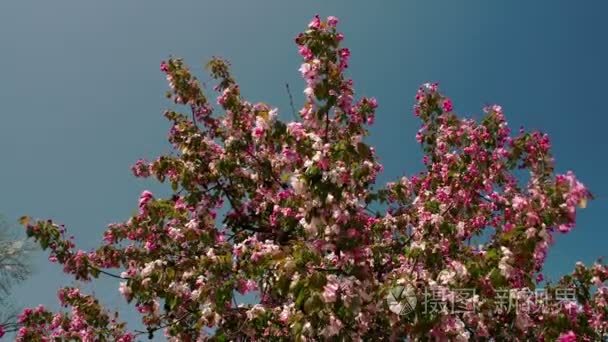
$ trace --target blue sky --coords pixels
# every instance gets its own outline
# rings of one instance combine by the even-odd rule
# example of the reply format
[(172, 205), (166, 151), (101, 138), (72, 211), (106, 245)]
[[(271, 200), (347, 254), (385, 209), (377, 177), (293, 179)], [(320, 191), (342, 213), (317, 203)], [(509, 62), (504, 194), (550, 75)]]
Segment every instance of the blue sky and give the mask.
[[(158, 68), (160, 61), (171, 55), (183, 57), (204, 80), (208, 79), (201, 67), (213, 55), (229, 59), (244, 94), (252, 101), (263, 101), (279, 107), (283, 118), (291, 118), (285, 82), (290, 84), (297, 107), (303, 100), (298, 70), (300, 61), (293, 40), (315, 14), (339, 16), (346, 44), (352, 51), (350, 70), (358, 95), (376, 96), (380, 106), (369, 142), (377, 148), (385, 169), (381, 182), (419, 171), (421, 154), (413, 137), (420, 124), (411, 113), (415, 91), (422, 82), (438, 80), (444, 93), (452, 98), (457, 112), (478, 119), (484, 104), (501, 103), (512, 128), (540, 129), (550, 134), (559, 172), (573, 170), (598, 198), (579, 214), (578, 226), (571, 234), (559, 237), (548, 259), (547, 273), (551, 279), (571, 269), (578, 259), (588, 263), (607, 253), (608, 232), (602, 215), (608, 210), (608, 184), (605, 179), (608, 162), (606, 81), (608, 77), (607, 3), (603, 1), (345, 1), (118, 1), (63, 0), (49, 1), (7, 0), (0, 2), (0, 119), (0, 153), (4, 159), (0, 171), (0, 212), (12, 224), (23, 214), (64, 222), (81, 248), (90, 249), (99, 242), (106, 224), (125, 220), (135, 210), (139, 193), (146, 188), (165, 193), (165, 187), (132, 178), (129, 167), (138, 157), (152, 158), (169, 150), (165, 139), (169, 126), (161, 112), (170, 105), (164, 97), (166, 83)], [(73, 283), (45, 259), (47, 254), (37, 253), (32, 258), (35, 274), (15, 291), (15, 302), (26, 307), (41, 303), (55, 308), (57, 287)], [(102, 280), (91, 288), (112, 308), (124, 309), (115, 280)], [(136, 321), (132, 312), (126, 310), (126, 320)]]

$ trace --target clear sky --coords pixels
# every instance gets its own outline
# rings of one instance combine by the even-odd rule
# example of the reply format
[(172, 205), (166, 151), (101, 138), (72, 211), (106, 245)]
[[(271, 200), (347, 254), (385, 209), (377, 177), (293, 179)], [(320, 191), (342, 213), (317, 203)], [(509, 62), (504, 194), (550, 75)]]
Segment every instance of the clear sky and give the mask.
[[(607, 253), (608, 232), (603, 214), (608, 213), (607, 150), (608, 103), (606, 81), (608, 77), (608, 26), (606, 1), (351, 1), (255, 1), (57, 0), (51, 1), (1, 0), (0, 9), (0, 151), (3, 160), (0, 169), (0, 211), (11, 224), (25, 214), (40, 218), (51, 218), (66, 225), (80, 247), (88, 249), (98, 244), (106, 224), (125, 220), (136, 210), (138, 194), (147, 188), (160, 193), (166, 188), (133, 178), (128, 167), (141, 156), (150, 159), (168, 151), (166, 139), (169, 126), (161, 112), (170, 105), (163, 95), (167, 87), (158, 63), (170, 55), (183, 57), (204, 80), (209, 79), (202, 70), (203, 63), (216, 54), (230, 60), (245, 97), (277, 106), (286, 120), (291, 117), (285, 83), (290, 83), (297, 107), (303, 100), (303, 84), (297, 71), (300, 61), (293, 40), (315, 13), (338, 16), (352, 55), (350, 69), (358, 95), (376, 96), (380, 106), (369, 143), (376, 146), (385, 169), (380, 182), (419, 172), (421, 155), (413, 137), (420, 124), (411, 112), (416, 88), (425, 81), (438, 81), (444, 93), (452, 98), (457, 112), (478, 119), (484, 104), (501, 103), (512, 128), (541, 129), (551, 135), (558, 171), (573, 170), (598, 198), (579, 214), (578, 227), (568, 235), (559, 237), (548, 259), (547, 274), (552, 279), (572, 269), (577, 259), (588, 263)], [(72, 283), (57, 265), (50, 265), (41, 252), (32, 258), (36, 273), (15, 291), (17, 305), (32, 306), (40, 303), (56, 308), (56, 288)], [(102, 280), (92, 288), (110, 308), (124, 309), (115, 280)], [(125, 318), (133, 323), (137, 317), (127, 309)]]

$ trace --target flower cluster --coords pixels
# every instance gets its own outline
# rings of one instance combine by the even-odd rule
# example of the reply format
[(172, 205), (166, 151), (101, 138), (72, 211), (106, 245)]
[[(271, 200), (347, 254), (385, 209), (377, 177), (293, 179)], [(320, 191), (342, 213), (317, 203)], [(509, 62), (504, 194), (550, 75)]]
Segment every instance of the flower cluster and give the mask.
[(71, 313), (53, 313), (40, 306), (34, 309), (27, 308), (18, 316), (18, 323), (23, 326), (17, 330), (16, 341), (50, 341), (61, 340), (98, 341), (110, 340), (122, 342), (134, 342), (134, 334), (125, 331), (125, 323), (118, 323), (115, 317), (111, 317), (105, 312), (100, 309), (96, 299), (91, 296), (82, 295), (77, 288), (62, 288), (58, 294), (62, 305), (71, 307)]
[[(137, 213), (123, 223), (110, 224), (98, 249), (88, 252), (77, 250), (62, 227), (50, 221), (25, 222), (27, 232), (77, 279), (86, 280), (104, 275), (120, 278), (119, 292), (138, 310), (150, 336), (162, 329), (170, 341), (201, 341), (213, 337), (219, 340), (249, 339), (254, 340), (290, 339), (309, 341), (325, 339), (356, 340), (414, 338), (462, 341), (492, 336), (494, 340), (593, 341), (607, 331), (608, 269), (599, 263), (589, 269), (581, 265), (557, 285), (576, 288), (578, 297), (566, 306), (549, 305), (540, 310), (533, 304), (514, 313), (498, 313), (498, 288), (534, 288), (542, 278), (543, 263), (556, 233), (573, 229), (577, 206), (584, 206), (590, 194), (571, 172), (555, 176), (548, 136), (539, 132), (511, 134), (500, 105), (488, 106), (481, 121), (457, 117), (451, 100), (440, 93), (438, 84), (424, 84), (416, 94), (414, 112), (423, 122), (416, 138), (424, 151), (425, 172), (396, 180), (374, 191), (375, 180), (382, 169), (373, 149), (364, 142), (379, 106), (374, 98), (356, 98), (352, 80), (344, 76), (352, 53), (342, 45), (344, 37), (337, 29), (338, 19), (314, 17), (306, 30), (294, 39), (303, 60), (299, 70), (305, 83), (305, 99), (298, 122), (282, 123), (275, 108), (264, 103), (251, 103), (245, 100), (225, 61), (215, 58), (206, 66), (217, 83), (215, 106), (208, 100), (198, 82), (180, 59), (171, 59), (160, 64), (170, 86), (167, 96), (189, 112), (166, 111), (170, 123), (169, 140), (177, 152), (152, 161), (138, 160), (131, 170), (138, 177), (153, 177), (170, 185), (175, 193), (169, 198), (158, 198), (147, 190), (140, 195)], [(46, 336), (68, 339), (129, 341), (142, 333), (130, 334), (92, 297), (70, 288), (59, 291), (60, 301), (72, 311), (55, 315), (42, 308), (23, 311), (18, 340), (44, 340)], [(478, 311), (455, 314), (415, 309), (410, 317), (392, 313), (384, 298), (395, 285), (416, 284), (454, 297), (456, 288), (474, 289), (480, 295), (473, 300)], [(238, 304), (235, 293), (258, 293), (259, 303)], [(522, 178), (521, 169), (530, 171)]]

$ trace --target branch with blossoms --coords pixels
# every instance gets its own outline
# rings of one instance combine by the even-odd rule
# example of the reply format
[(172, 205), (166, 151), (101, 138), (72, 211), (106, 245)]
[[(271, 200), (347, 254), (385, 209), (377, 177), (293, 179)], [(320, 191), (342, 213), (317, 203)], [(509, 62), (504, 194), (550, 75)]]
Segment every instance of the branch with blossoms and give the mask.
[[(353, 83), (346, 75), (351, 52), (343, 46), (344, 36), (337, 29), (338, 19), (314, 17), (305, 31), (296, 37), (305, 87), (299, 122), (280, 122), (277, 107), (245, 100), (227, 62), (215, 57), (206, 67), (217, 84), (216, 104), (212, 104), (197, 79), (179, 58), (160, 63), (170, 87), (166, 97), (187, 108), (187, 114), (167, 110), (164, 115), (170, 122), (169, 140), (176, 152), (151, 161), (139, 160), (131, 169), (136, 177), (153, 177), (170, 185), (175, 194), (164, 200), (145, 190), (139, 198), (138, 212), (125, 222), (109, 225), (100, 248), (90, 252), (77, 251), (61, 227), (50, 221), (23, 222), (29, 235), (51, 251), (50, 259), (64, 265), (64, 271), (85, 282), (104, 274), (121, 280), (119, 290), (127, 302), (136, 307), (147, 330), (135, 333), (153, 334), (161, 329), (171, 341), (218, 340), (403, 340), (467, 340), (472, 339), (561, 341), (596, 340), (607, 331), (606, 294), (607, 268), (601, 262), (590, 268), (580, 265), (558, 284), (548, 286), (549, 293), (563, 286), (577, 293), (568, 303), (546, 303), (522, 297), (517, 311), (500, 311), (501, 290), (534, 291), (542, 280), (543, 265), (555, 234), (569, 232), (575, 226), (577, 207), (584, 207), (591, 195), (573, 173), (555, 174), (548, 135), (538, 132), (511, 134), (501, 106), (487, 106), (480, 122), (456, 116), (451, 100), (440, 92), (437, 84), (423, 84), (415, 96), (414, 114), (423, 122), (416, 136), (423, 150), (425, 170), (416, 176), (403, 177), (373, 191), (377, 176), (382, 170), (374, 149), (364, 142), (379, 106), (374, 98), (356, 98)], [(21, 321), (24, 337), (46, 334), (68, 338), (133, 339), (123, 324), (112, 321), (95, 299), (66, 289), (62, 292), (79, 324), (72, 328), (66, 314), (52, 314), (43, 309), (30, 310)], [(392, 288), (414, 284), (418, 303), (431, 291), (441, 299), (457, 298), (466, 310), (459, 312), (429, 312), (420, 304), (408, 315), (395, 314), (386, 299)], [(258, 303), (237, 304), (234, 293), (259, 295)], [(464, 300), (457, 289), (472, 289), (477, 295)], [(481, 236), (488, 240), (477, 247), (468, 242)], [(516, 176), (521, 168), (530, 172), (527, 180)], [(369, 208), (386, 208), (375, 212)]]

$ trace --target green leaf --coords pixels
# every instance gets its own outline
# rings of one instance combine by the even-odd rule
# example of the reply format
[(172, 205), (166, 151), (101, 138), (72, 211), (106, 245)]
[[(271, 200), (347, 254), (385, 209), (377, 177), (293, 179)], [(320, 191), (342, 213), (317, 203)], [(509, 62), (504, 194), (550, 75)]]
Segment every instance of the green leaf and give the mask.
[(47, 237), (45, 236), (44, 236), (40, 238), (40, 242), (39, 242), (42, 249), (45, 250), (48, 248), (49, 242)]
[(292, 326), (292, 332), (293, 336), (298, 336), (301, 334), (303, 327), (301, 321), (296, 321)]
[(166, 303), (168, 306), (170, 310), (172, 310), (177, 306), (178, 302), (178, 298), (176, 296), (172, 296), (172, 295), (166, 298)]
[(326, 283), (326, 278), (321, 272), (317, 272), (310, 276), (309, 283), (312, 288), (319, 289), (323, 287)]
[(305, 312), (309, 315), (317, 311), (322, 307), (323, 303), (318, 293), (316, 293), (313, 295), (308, 297), (305, 301), (303, 306), (304, 312)]
[(304, 301), (305, 300), (306, 300), (309, 295), (309, 290), (306, 288), (302, 288), (299, 292), (295, 302), (296, 307), (301, 307)]
[(365, 159), (369, 159), (371, 156), (371, 152), (369, 147), (365, 144), (361, 142), (360, 141), (357, 145), (357, 150), (360, 156)]
[(168, 281), (172, 281), (174, 279), (175, 275), (175, 270), (171, 267), (167, 267), (165, 270)]

